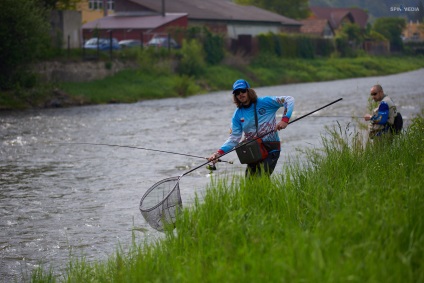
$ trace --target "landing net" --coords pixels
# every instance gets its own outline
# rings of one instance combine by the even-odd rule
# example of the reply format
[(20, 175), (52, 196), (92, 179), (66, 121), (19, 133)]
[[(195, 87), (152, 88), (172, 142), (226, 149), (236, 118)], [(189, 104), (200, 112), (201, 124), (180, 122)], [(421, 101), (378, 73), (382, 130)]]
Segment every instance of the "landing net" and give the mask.
[(139, 208), (143, 216), (151, 227), (159, 231), (163, 231), (165, 226), (171, 224), (175, 226), (176, 215), (182, 208), (182, 203), (179, 186), (180, 177), (171, 177), (158, 182), (148, 189), (141, 199)]

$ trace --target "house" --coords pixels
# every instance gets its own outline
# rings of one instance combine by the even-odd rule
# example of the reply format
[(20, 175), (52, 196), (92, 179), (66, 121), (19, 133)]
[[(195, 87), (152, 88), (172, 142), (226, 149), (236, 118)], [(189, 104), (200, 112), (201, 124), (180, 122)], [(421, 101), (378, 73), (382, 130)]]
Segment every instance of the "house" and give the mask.
[[(133, 13), (125, 15), (118, 13), (113, 14), (85, 24), (82, 27), (83, 39), (85, 40), (94, 37), (112, 37), (118, 40), (133, 39), (138, 39), (142, 42), (147, 42), (156, 33), (165, 33), (169, 27), (179, 27), (186, 28), (188, 22), (186, 13), (169, 13), (161, 14), (149, 12), (133, 12)], [(145, 35), (147, 34), (152, 34), (151, 36)]]
[(423, 23), (415, 22), (410, 21), (406, 26), (402, 33), (402, 37), (405, 42), (413, 42), (424, 41), (424, 25)]
[(82, 18), (82, 24), (90, 22), (112, 14), (114, 13), (114, 6), (115, 0), (80, 0), (76, 5), (76, 10), (81, 12)]
[(335, 33), (331, 25), (327, 19), (310, 19), (306, 20), (301, 20), (302, 25), (300, 31), (303, 34), (313, 35), (314, 36), (326, 38), (333, 38), (335, 34)]
[(343, 8), (321, 7), (310, 7), (312, 14), (313, 14), (309, 19), (326, 19), (330, 24), (332, 28), (336, 33), (344, 24), (350, 23), (357, 24), (360, 28), (365, 29), (367, 25), (368, 21), (368, 16), (367, 12), (361, 9), (357, 8)]
[(188, 26), (207, 26), (211, 31), (222, 34), (231, 39), (236, 39), (241, 35), (255, 36), (262, 33), (266, 33), (270, 32), (277, 33), (281, 32), (296, 33), (300, 32), (301, 23), (297, 21), (269, 11), (252, 6), (246, 6), (238, 5), (230, 1), (224, 0), (145, 0), (115, 0), (115, 14), (126, 15), (136, 12), (176, 13), (187, 13), (188, 21)]

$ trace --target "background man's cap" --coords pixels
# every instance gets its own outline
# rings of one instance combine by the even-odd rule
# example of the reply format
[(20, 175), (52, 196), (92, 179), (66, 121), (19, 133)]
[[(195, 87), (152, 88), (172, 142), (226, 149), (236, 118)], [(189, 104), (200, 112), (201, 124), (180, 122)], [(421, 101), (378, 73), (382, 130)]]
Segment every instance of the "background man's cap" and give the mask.
[(238, 89), (245, 89), (250, 88), (250, 85), (249, 84), (246, 80), (240, 79), (236, 81), (233, 85), (233, 92)]

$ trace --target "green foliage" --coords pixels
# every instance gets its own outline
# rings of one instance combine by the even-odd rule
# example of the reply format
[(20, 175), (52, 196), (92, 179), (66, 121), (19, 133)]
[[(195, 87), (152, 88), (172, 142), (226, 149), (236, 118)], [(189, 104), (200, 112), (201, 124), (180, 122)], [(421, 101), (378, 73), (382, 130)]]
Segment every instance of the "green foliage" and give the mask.
[(202, 77), (201, 82), (207, 86), (207, 91), (213, 91), (230, 89), (231, 85), (234, 82), (228, 79), (231, 78), (235, 78), (246, 77), (246, 74), (236, 68), (227, 67), (222, 65), (215, 65), (213, 66), (209, 66), (206, 71)]
[(213, 33), (205, 26), (191, 26), (187, 28), (175, 28), (169, 29), (170, 34), (176, 38), (184, 38), (189, 41), (194, 40), (201, 44), (204, 52), (204, 57), (207, 64), (212, 65), (218, 64), (224, 59), (225, 55), (225, 44), (223, 36), (218, 34)]
[(179, 61), (178, 65), (177, 70), (179, 74), (197, 77), (204, 73), (206, 65), (203, 52), (202, 47), (198, 41), (194, 40), (184, 40), (182, 47), (179, 53)]
[(338, 53), (342, 57), (355, 57), (355, 51), (351, 46), (347, 37), (345, 34), (341, 34), (335, 37), (335, 41), (336, 49)]
[[(124, 102), (134, 102), (145, 99), (153, 99), (183, 96), (218, 90), (229, 90), (233, 81), (238, 78), (243, 77), (256, 86), (264, 86), (303, 82), (331, 80), (359, 77), (386, 75), (402, 72), (424, 67), (424, 61), (417, 56), (404, 58), (388, 57), (389, 58), (367, 57), (320, 59), (283, 59), (273, 54), (261, 54), (242, 68), (223, 65), (206, 66), (202, 75), (198, 77), (183, 75), (171, 71), (174, 61), (161, 59), (162, 53), (154, 50), (138, 50), (143, 59), (139, 69), (122, 71), (113, 76), (101, 80), (84, 83), (61, 83), (58, 87), (80, 104), (93, 103)], [(0, 94), (0, 106), (7, 106), (13, 108), (16, 102), (9, 99), (7, 95)], [(159, 61), (146, 61), (155, 59)]]
[(217, 34), (214, 34), (210, 32), (207, 32), (203, 43), (203, 47), (205, 54), (206, 58), (206, 62), (211, 65), (219, 64), (224, 58), (225, 55), (224, 50), (224, 41), (223, 37)]
[(309, 7), (309, 0), (235, 0), (234, 2), (238, 4), (246, 5), (250, 5), (259, 7), (265, 10), (271, 11), (276, 13), (290, 18), (299, 19), (303, 19), (308, 17), (310, 12)]
[(407, 54), (416, 55), (424, 55), (424, 41), (416, 42), (411, 41), (404, 44), (405, 51)]
[(198, 85), (196, 85), (194, 79), (186, 75), (175, 77), (173, 91), (178, 94), (178, 96), (184, 97), (192, 95), (200, 92), (200, 89)]
[[(106, 262), (89, 263), (84, 259), (73, 259), (62, 278), (64, 282), (333, 282), (422, 282), (424, 278), (424, 195), (424, 150), (422, 143), (424, 136), (424, 118), (421, 116), (414, 118), (407, 132), (389, 143), (384, 142), (364, 145), (359, 133), (340, 127), (329, 129), (323, 139), (322, 147), (309, 152), (307, 156), (307, 164), (294, 163), (285, 167), (284, 174), (249, 179), (239, 176), (231, 178), (213, 179), (202, 198), (196, 197), (193, 203), (177, 216), (176, 231), (168, 230), (162, 238), (138, 244), (134, 242), (131, 249), (126, 252), (120, 249)], [(51, 282), (51, 272), (43, 273), (36, 269), (36, 282)]]
[(77, 4), (81, 2), (81, 0), (37, 0), (41, 5), (48, 9), (70, 10), (75, 10), (77, 5)]
[(390, 41), (391, 49), (393, 51), (403, 51), (403, 42), (401, 38), (402, 31), (406, 26), (405, 19), (401, 18), (395, 18), (391, 17), (389, 18), (378, 18), (375, 22), (373, 26), (373, 30), (381, 34)]
[(365, 38), (370, 40), (379, 41), (385, 41), (388, 39), (385, 36), (380, 33), (376, 32), (378, 31), (372, 30), (367, 34), (366, 33)]
[(324, 57), (329, 57), (335, 50), (335, 45), (334, 40), (330, 39), (322, 38), (316, 38), (314, 39), (315, 45), (315, 53), (317, 56)]
[(364, 33), (360, 27), (359, 25), (350, 23), (342, 26), (342, 28), (340, 32), (346, 35), (347, 39), (351, 42), (353, 42), (353, 44), (355, 47), (359, 46), (363, 43), (364, 37)]
[(269, 54), (274, 54), (279, 57), (288, 58), (300, 58), (311, 59), (318, 55), (319, 56), (329, 56), (334, 50), (334, 44), (331, 40), (308, 36), (295, 34), (278, 34), (269, 33), (257, 35), (260, 53)]
[(93, 81), (82, 83), (61, 83), (60, 86), (64, 93), (71, 94), (74, 99), (82, 104), (95, 104), (115, 102), (131, 103), (136, 102), (142, 99), (158, 99), (168, 97), (176, 97), (179, 95), (176, 91), (176, 87), (179, 79), (177, 75), (164, 72), (160, 74), (154, 69), (144, 68), (140, 70), (127, 70), (119, 72), (115, 75), (106, 79)]
[(342, 57), (356, 57), (361, 52), (363, 43), (365, 39), (366, 35), (364, 31), (356, 24), (345, 24), (340, 31), (335, 38), (335, 43), (338, 54)]
[(0, 70), (0, 89), (11, 89), (19, 85), (23, 87), (32, 87), (32, 80), (28, 81), (28, 77), (31, 77), (29, 66), (35, 59), (43, 54), (50, 44), (49, 31), (49, 22), (47, 19), (47, 15), (45, 10), (39, 6), (37, 0), (24, 0), (20, 1), (10, 0), (2, 0), (0, 3), (0, 58), (1, 65)]
[(167, 75), (171, 74), (174, 70), (173, 69), (173, 64), (175, 52), (166, 48), (141, 48), (131, 52), (137, 52), (137, 60), (140, 66), (140, 70), (147, 73), (151, 73), (159, 75)]

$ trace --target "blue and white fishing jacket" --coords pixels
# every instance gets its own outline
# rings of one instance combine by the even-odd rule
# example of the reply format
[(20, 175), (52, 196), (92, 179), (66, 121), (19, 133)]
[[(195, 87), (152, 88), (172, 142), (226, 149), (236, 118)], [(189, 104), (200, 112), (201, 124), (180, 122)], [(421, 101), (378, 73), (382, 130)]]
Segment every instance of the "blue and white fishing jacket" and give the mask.
[(378, 107), (373, 110), (372, 116), (370, 120), (369, 131), (370, 129), (370, 137), (376, 136), (380, 135), (385, 132), (388, 132), (389, 125), (393, 125), (395, 116), (397, 115), (397, 111), (396, 106), (392, 100), (389, 96), (385, 95), (381, 102), (379, 103)]
[[(276, 119), (276, 112), (282, 107), (284, 107), (283, 117), (282, 120), (288, 123), (293, 111), (294, 105), (294, 98), (290, 96), (268, 96), (266, 97), (258, 97), (256, 104), (256, 109), (258, 120), (258, 131), (256, 130), (254, 108), (255, 110), (255, 104), (251, 102), (250, 106), (237, 108), (233, 114), (231, 126), (230, 135), (226, 142), (221, 147), (218, 151), (222, 154), (232, 150), (240, 141), (244, 133), (244, 140), (249, 140), (255, 137), (260, 136), (275, 129), (277, 124)], [(280, 142), (280, 140), (277, 132), (272, 132), (261, 139), (265, 142)]]

